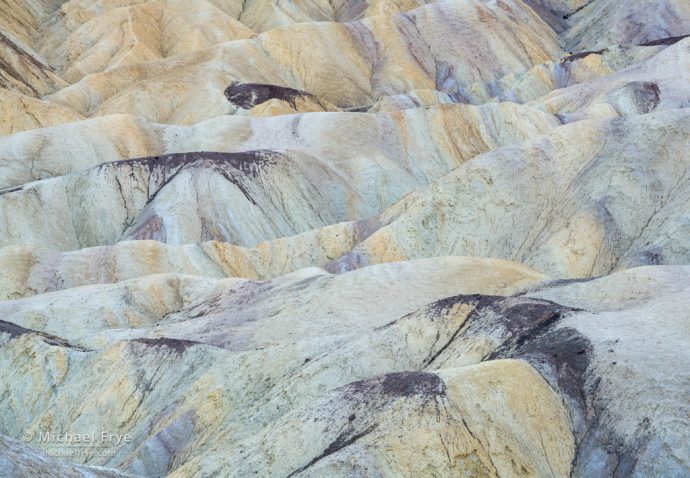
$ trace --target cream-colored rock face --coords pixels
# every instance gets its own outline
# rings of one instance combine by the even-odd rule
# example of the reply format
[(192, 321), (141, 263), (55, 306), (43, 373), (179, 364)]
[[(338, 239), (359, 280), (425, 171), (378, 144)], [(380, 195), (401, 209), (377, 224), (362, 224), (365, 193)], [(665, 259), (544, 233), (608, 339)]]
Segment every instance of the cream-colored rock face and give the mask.
[(340, 269), (372, 263), (404, 260), (409, 258), (451, 254), (502, 257), (527, 263), (556, 277), (584, 277), (602, 275), (624, 267), (660, 263), (682, 264), (687, 261), (687, 219), (690, 209), (686, 162), (683, 153), (687, 148), (689, 116), (683, 109), (635, 117), (629, 120), (583, 121), (556, 129), (552, 135), (480, 156), (458, 168), (427, 187), (413, 192), (372, 220), (378, 229), (332, 266)]
[[(66, 124), (58, 127), (38, 129), (0, 139), (3, 156), (0, 166), (3, 187), (16, 186), (27, 182), (84, 171), (99, 164), (134, 158), (195, 151), (239, 152), (260, 149), (304, 151), (327, 165), (343, 170), (364, 167), (364, 158), (373, 157), (388, 166), (380, 172), (371, 167), (371, 175), (403, 174), (410, 179), (428, 182), (478, 154), (544, 134), (560, 124), (555, 116), (534, 109), (508, 103), (474, 106), (454, 104), (374, 114), (343, 112), (269, 118), (251, 118), (244, 116), (222, 116), (191, 126), (181, 127), (148, 122), (129, 115), (117, 115)], [(275, 104), (269, 101), (250, 109), (248, 113), (257, 116), (263, 107), (268, 110)], [(72, 152), (77, 149), (84, 153), (76, 157)]]
[[(302, 23), (268, 31), (251, 40), (226, 42), (215, 47), (167, 59), (118, 67), (92, 75), (50, 96), (51, 100), (70, 107), (81, 114), (92, 116), (119, 113), (133, 113), (153, 121), (188, 124), (231, 112), (220, 93), (232, 81), (275, 84), (307, 91), (335, 105), (345, 107), (368, 106), (382, 96), (404, 93), (413, 88), (433, 88), (460, 94), (463, 86), (479, 81), (492, 81), (513, 70), (524, 71), (536, 64), (560, 57), (558, 38), (530, 9), (520, 2), (495, 4), (476, 1), (461, 3), (445, 1), (424, 6), (405, 14), (375, 17), (352, 23)], [(495, 36), (487, 36), (486, 21), (499, 31)], [(480, 60), (471, 54), (479, 48), (486, 52)], [(466, 46), (462, 49), (452, 48), (457, 42)]]
[[(267, 282), (157, 275), (116, 285), (82, 287), (6, 303), (2, 315), (15, 317), (15, 324), (3, 323), (4, 344), (0, 360), (15, 370), (14, 381), (4, 381), (4, 405), (17, 417), (5, 433), (18, 438), (27, 430), (38, 436), (40, 430), (88, 430), (104, 428), (131, 435), (136, 445), (117, 446), (112, 457), (87, 460), (149, 477), (173, 466), (172, 476), (193, 476), (216, 473), (242, 477), (247, 470), (259, 470), (266, 475), (336, 476), (366, 466), (379, 475), (402, 469), (406, 475), (429, 469), (442, 476), (453, 476), (459, 469), (498, 476), (514, 473), (568, 476), (574, 463), (577, 476), (607, 475), (620, 459), (652, 473), (684, 470), (674, 456), (684, 456), (686, 373), (682, 367), (662, 376), (656, 372), (661, 363), (683, 363), (676, 351), (685, 339), (687, 300), (688, 269), (679, 267), (647, 267), (584, 283), (546, 283), (540, 274), (513, 264), (477, 260), (437, 259), (430, 261), (371, 267), (333, 277), (314, 268)], [(666, 322), (663, 335), (648, 313)], [(27, 400), (38, 390), (49, 390), (39, 401)], [(51, 366), (36, 375), (35, 359)], [(651, 363), (640, 363), (639, 354), (656, 356)], [(639, 456), (626, 454), (630, 446), (640, 446)], [(50, 453), (52, 444), (31, 443)], [(88, 307), (109, 303), (103, 312)], [(375, 302), (361, 301), (362, 295), (377, 297)], [(527, 293), (505, 297), (521, 288)], [(25, 386), (14, 387), (18, 376)], [(86, 304), (75, 314), (75, 304)]]
[(0, 89), (0, 135), (10, 135), (14, 133), (57, 125), (82, 120), (82, 116), (65, 107), (29, 96), (10, 90)]
[(690, 3), (685, 0), (303, 0), (2, 0), (0, 10), (0, 477), (388, 477), (690, 477), (690, 265), (690, 83)]

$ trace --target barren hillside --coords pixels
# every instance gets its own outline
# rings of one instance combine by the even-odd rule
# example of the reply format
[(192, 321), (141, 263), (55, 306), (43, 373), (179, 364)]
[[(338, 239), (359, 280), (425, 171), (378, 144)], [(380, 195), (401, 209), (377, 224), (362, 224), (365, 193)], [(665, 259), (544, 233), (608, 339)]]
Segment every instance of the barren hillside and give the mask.
[(410, 477), (688, 477), (690, 469), (690, 0), (0, 0), (0, 477)]

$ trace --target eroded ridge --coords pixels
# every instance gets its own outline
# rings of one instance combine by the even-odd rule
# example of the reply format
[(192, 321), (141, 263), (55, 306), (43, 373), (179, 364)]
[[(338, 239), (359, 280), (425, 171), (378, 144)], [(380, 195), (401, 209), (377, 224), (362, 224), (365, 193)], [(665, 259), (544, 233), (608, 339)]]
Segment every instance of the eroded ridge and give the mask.
[(690, 314), (690, 226), (689, 127), (690, 3), (686, 0), (436, 0), (243, 0), (4, 1), (0, 14), (0, 476), (19, 477), (427, 477), (682, 477), (690, 475)]

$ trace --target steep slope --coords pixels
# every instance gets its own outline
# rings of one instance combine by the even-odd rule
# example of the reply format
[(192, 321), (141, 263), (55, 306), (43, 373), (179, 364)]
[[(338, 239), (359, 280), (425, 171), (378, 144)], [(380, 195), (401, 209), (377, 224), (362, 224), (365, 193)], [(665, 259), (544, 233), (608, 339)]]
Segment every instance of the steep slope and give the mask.
[(205, 49), (226, 41), (250, 38), (256, 36), (254, 32), (210, 3), (204, 1), (155, 0), (143, 2), (69, 2), (62, 7), (61, 13), (39, 39), (39, 49), (51, 63), (57, 67), (68, 82), (75, 82), (89, 74), (121, 66), (126, 66)]
[(674, 43), (650, 58), (605, 77), (589, 80), (573, 86), (557, 90), (534, 102), (528, 104), (562, 116), (567, 121), (589, 117), (606, 117), (642, 115), (659, 110), (681, 108), (687, 108), (690, 88), (687, 78), (690, 50), (690, 37)]
[(666, 38), (690, 34), (690, 4), (683, 0), (635, 0), (623, 3), (612, 0), (595, 0), (589, 2), (585, 2), (568, 15), (569, 28), (564, 36), (569, 48), (575, 51), (586, 49), (599, 49), (614, 43), (629, 44), (643, 44)]
[(41, 96), (66, 86), (66, 82), (56, 75), (52, 67), (23, 45), (0, 31), (0, 88), (14, 90), (30, 96)]
[[(366, 218), (398, 199), (409, 190), (424, 184), (480, 153), (502, 144), (509, 144), (546, 131), (558, 124), (555, 118), (527, 110), (522, 119), (533, 117), (533, 121), (516, 127), (511, 125), (520, 110), (513, 108), (490, 108), (447, 107), (388, 116), (326, 115), (325, 120), (301, 123), (299, 118), (280, 117), (273, 121), (232, 121), (229, 129), (216, 120), (211, 141), (218, 145), (218, 133), (247, 139), (235, 148), (240, 150), (257, 145), (290, 147), (294, 145), (298, 150), (231, 153), (183, 153), (106, 163), (83, 172), (2, 191), (0, 197), (6, 233), (0, 233), (0, 244), (4, 246), (23, 243), (66, 250), (112, 243), (121, 239), (155, 239), (178, 244), (216, 239), (246, 246), (339, 222)], [(45, 168), (42, 158), (31, 154), (37, 144), (51, 162), (59, 160), (54, 149), (27, 134), (29, 150), (24, 155), (8, 165), (24, 169), (10, 184), (20, 183)], [(309, 147), (310, 139), (328, 134), (336, 135), (351, 124), (353, 139), (370, 140), (356, 148)], [(172, 135), (172, 149), (193, 146), (187, 139), (195, 130), (177, 129)], [(78, 198), (93, 197), (95, 189), (110, 199), (108, 208)], [(26, 221), (21, 211), (36, 210), (35, 222)], [(46, 202), (51, 204), (50, 217), (39, 215)], [(265, 133), (271, 134), (272, 123), (278, 127), (273, 139), (263, 140)], [(164, 138), (169, 131), (154, 127), (153, 131)], [(143, 138), (143, 147), (162, 142)], [(468, 143), (454, 143), (452, 137), (464, 137)], [(260, 125), (258, 138), (252, 134), (256, 123)], [(427, 131), (414, 131), (415, 125), (421, 123)], [(421, 156), (430, 148), (436, 149), (433, 155)], [(376, 158), (378, 165), (371, 167), (370, 157)], [(218, 190), (212, 197), (208, 195), (209, 188)], [(97, 145), (105, 142), (96, 136)]]
[(0, 136), (9, 135), (19, 132), (82, 120), (82, 116), (65, 107), (6, 89), (0, 89), (0, 124)]
[[(223, 97), (223, 90), (233, 81), (275, 84), (304, 90), (336, 105), (345, 107), (369, 105), (380, 97), (421, 88), (436, 89), (461, 96), (463, 86), (477, 82), (493, 80), (511, 71), (520, 71), (558, 56), (560, 51), (557, 38), (531, 10), (520, 2), (489, 4), (475, 0), (461, 3), (444, 1), (428, 5), (404, 14), (376, 17), (348, 24), (324, 23), (299, 24), (267, 32), (252, 40), (228, 42), (211, 49), (160, 61), (121, 67), (92, 75), (50, 96), (51, 100), (65, 105), (84, 115), (130, 113), (158, 122), (188, 124), (231, 112), (231, 107)], [(455, 43), (465, 45), (461, 50), (450, 46)], [(485, 52), (480, 58), (474, 56), (476, 51)], [(488, 34), (487, 24), (497, 32)]]
[[(31, 388), (15, 389), (5, 386), (8, 403), (26, 403), (22, 396), (51, 386), (59, 391), (27, 407), (10, 406), (23, 417), (9, 430), (11, 435), (49, 422), (60, 431), (105, 428), (133, 435), (138, 446), (122, 445), (111, 458), (90, 460), (150, 476), (176, 468), (175, 477), (223, 471), (238, 477), (253, 469), (268, 474), (315, 476), (370, 466), (379, 471), (402, 466), (406, 474), (427, 468), (448, 477), (455, 467), (503, 477), (515, 466), (537, 474), (567, 475), (574, 456), (575, 476), (605, 474), (618, 466), (650, 472), (684, 470), (676, 459), (687, 460), (681, 438), (687, 429), (687, 404), (677, 401), (688, 392), (688, 377), (683, 368), (662, 377), (656, 371), (662, 362), (677, 361), (688, 320), (687, 307), (688, 268), (643, 268), (588, 282), (534, 286), (530, 292), (507, 297), (493, 296), (540, 279), (537, 273), (507, 265), (436, 259), (432, 262), (372, 267), (335, 277), (312, 270), (267, 283), (165, 280), (179, 291), (170, 294), (172, 314), (152, 306), (151, 281), (127, 284), (143, 303), (124, 302), (123, 316), (142, 326), (123, 334), (122, 319), (88, 322), (77, 329), (66, 321), (82, 321), (71, 314), (75, 298), (93, 295), (97, 291), (76, 289), (8, 304), (20, 325), (2, 326), (9, 341), (3, 349), (4, 360), (13, 361), (14, 379), (28, 384), (31, 361), (16, 362), (27, 347), (53, 365), (51, 374), (31, 379)], [(117, 414), (101, 414), (102, 400), (80, 396), (137, 397)], [(365, 291), (378, 297), (378, 306), (362, 314), (354, 298)], [(453, 296), (405, 316), (415, 305), (450, 292), (482, 294)], [(57, 414), (52, 403), (80, 403), (78, 419), (66, 410)], [(40, 300), (51, 301), (50, 321), (34, 316)], [(212, 441), (234, 451), (197, 456)], [(97, 295), (105, 305), (119, 296), (110, 285)], [(655, 327), (648, 317), (661, 315), (666, 327)], [(544, 438), (542, 447), (524, 447), (524, 443), (540, 443), (539, 434)], [(483, 278), (457, 273), (485, 271)], [(144, 323), (126, 310), (139, 310)], [(240, 406), (248, 415), (228, 413)], [(591, 460), (590, 455), (603, 453), (604, 460)], [(280, 450), (281, 459), (265, 461)], [(404, 460), (414, 450), (415, 461)]]
[(423, 189), (413, 192), (369, 222), (374, 231), (351, 252), (331, 265), (332, 270), (344, 270), (369, 264), (451, 254), (500, 257), (524, 262), (557, 277), (588, 277), (606, 274), (617, 268), (651, 264), (682, 264), (688, 262), (688, 214), (690, 210), (690, 185), (685, 154), (690, 136), (688, 111), (674, 110), (624, 120), (582, 121), (558, 128), (542, 138), (497, 150), (475, 158)]
[(0, 476), (17, 477), (445, 477), (684, 477), (690, 475), (690, 188), (687, 153), (690, 148), (690, 2), (686, 0), (49, 0), (0, 0)]
[[(260, 118), (222, 116), (188, 127), (151, 123), (131, 116), (119, 115), (80, 121), (53, 128), (44, 128), (0, 138), (2, 181), (0, 187), (7, 188), (38, 180), (80, 171), (100, 164), (129, 159), (199, 151), (224, 152), (241, 152), (253, 150), (288, 150), (304, 152), (337, 169), (345, 171), (365, 167), (364, 158), (375, 157), (389, 168), (423, 182), (428, 182), (473, 157), (501, 146), (520, 142), (545, 133), (559, 125), (558, 119), (541, 111), (508, 103), (475, 107), (463, 105), (448, 105), (383, 114), (339, 113)], [(378, 174), (396, 174), (385, 170)], [(74, 150), (82, 152), (75, 157)]]
[(0, 469), (9, 476), (42, 476), (57, 475), (67, 478), (128, 478), (134, 475), (119, 472), (115, 470), (98, 467), (89, 467), (69, 464), (56, 459), (45, 456), (19, 441), (0, 436)]

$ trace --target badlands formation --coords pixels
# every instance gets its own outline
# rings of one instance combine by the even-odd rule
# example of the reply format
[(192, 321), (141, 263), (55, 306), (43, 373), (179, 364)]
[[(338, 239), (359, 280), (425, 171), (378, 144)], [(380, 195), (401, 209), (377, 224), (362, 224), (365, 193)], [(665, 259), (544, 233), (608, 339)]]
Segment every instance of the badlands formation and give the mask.
[(0, 23), (0, 477), (577, 477), (690, 477), (690, 0), (1, 0)]

